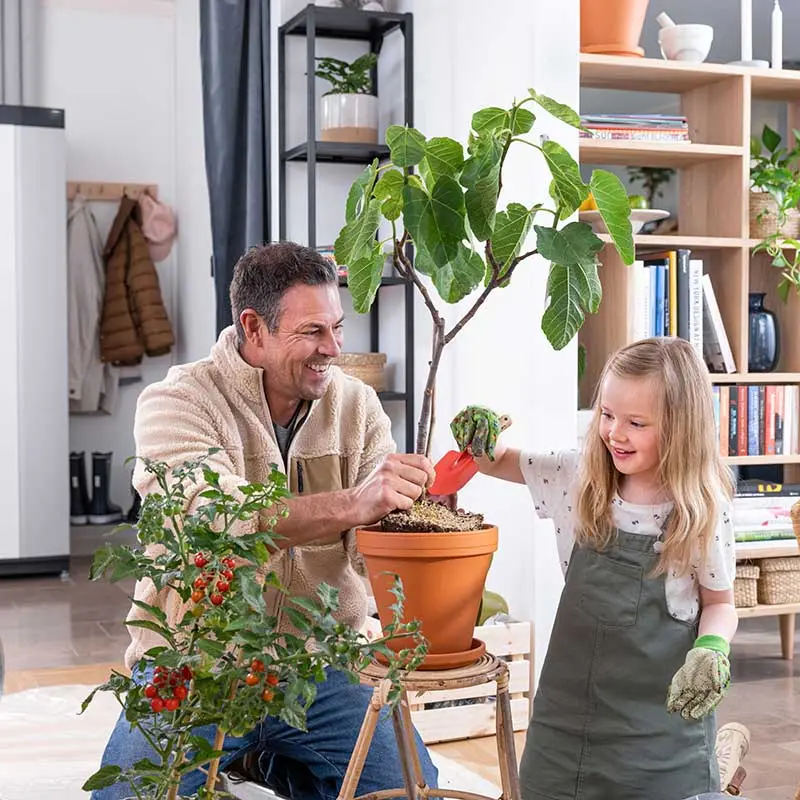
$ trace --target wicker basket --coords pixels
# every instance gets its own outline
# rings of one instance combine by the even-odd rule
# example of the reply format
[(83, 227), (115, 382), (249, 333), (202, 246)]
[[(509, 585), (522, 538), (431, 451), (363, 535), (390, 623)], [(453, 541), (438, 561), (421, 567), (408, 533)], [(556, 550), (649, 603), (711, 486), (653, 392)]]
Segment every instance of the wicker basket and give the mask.
[(387, 358), (385, 353), (342, 353), (331, 362), (340, 367), (346, 374), (359, 379), (370, 386), (378, 392), (383, 392), (386, 388), (385, 366)]
[[(777, 204), (772, 196), (764, 192), (750, 192), (749, 201), (749, 216), (750, 238), (762, 240), (777, 232)], [(796, 238), (800, 235), (800, 211), (791, 208), (787, 213), (787, 218), (781, 230), (783, 237)]]
[(736, 576), (734, 582), (734, 605), (738, 608), (747, 608), (756, 606), (758, 601), (757, 588), (757, 582), (761, 571), (758, 565), (746, 563), (736, 564)]
[(758, 581), (758, 603), (768, 605), (795, 603), (800, 603), (800, 557), (786, 557), (780, 558), (762, 559), (760, 563), (761, 572)]

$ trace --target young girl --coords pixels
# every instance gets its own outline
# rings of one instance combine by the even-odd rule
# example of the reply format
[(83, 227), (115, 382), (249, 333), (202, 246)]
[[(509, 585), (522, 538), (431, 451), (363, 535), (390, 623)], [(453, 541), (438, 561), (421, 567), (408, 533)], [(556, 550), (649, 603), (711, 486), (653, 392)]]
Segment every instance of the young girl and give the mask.
[[(682, 339), (656, 338), (637, 342), (612, 354), (603, 371), (582, 458), (571, 452), (537, 455), (487, 443), (470, 428), (458, 445), (471, 448), (483, 473), (528, 485), (538, 516), (553, 519), (565, 582), (541, 676), (521, 765), (523, 800), (678, 800), (720, 788), (714, 752), (715, 727), (713, 711), (727, 689), (730, 678), (727, 654), (738, 623), (732, 591), (735, 568), (734, 542), (730, 511), (731, 480), (718, 455), (711, 388), (706, 369), (689, 344)], [(469, 408), (477, 421), (488, 409)]]

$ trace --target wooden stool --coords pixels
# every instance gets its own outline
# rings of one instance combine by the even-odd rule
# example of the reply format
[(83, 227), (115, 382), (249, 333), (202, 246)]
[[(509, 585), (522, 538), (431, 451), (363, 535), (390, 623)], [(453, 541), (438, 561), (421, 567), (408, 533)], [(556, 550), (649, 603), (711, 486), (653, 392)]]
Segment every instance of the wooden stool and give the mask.
[[(494, 800), (486, 796), (470, 792), (430, 788), (425, 783), (413, 737), (413, 726), (407, 692), (417, 693), (466, 688), (493, 682), (497, 683), (496, 704), (496, 720), (497, 744), (502, 790), (501, 800), (520, 800), (520, 788), (515, 749), (509, 692), (509, 671), (505, 662), (490, 654), (485, 654), (480, 660), (469, 666), (447, 670), (407, 672), (401, 676), (402, 691), (401, 701), (391, 710), (405, 784), (404, 788), (390, 789), (364, 795), (358, 800), (380, 800), (404, 796), (412, 800), (424, 800), (429, 797), (449, 797), (464, 800)], [(355, 794), (380, 713), (388, 703), (388, 694), (392, 684), (387, 679), (388, 668), (374, 662), (360, 673), (361, 683), (373, 686), (374, 690), (337, 800), (354, 800)]]

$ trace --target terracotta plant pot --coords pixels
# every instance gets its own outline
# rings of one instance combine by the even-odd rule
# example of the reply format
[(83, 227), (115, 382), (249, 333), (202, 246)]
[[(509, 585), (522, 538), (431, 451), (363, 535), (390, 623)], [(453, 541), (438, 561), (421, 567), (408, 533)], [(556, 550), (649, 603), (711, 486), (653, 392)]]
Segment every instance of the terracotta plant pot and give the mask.
[(649, 0), (580, 0), (580, 48), (582, 52), (591, 53), (640, 57), (645, 54), (639, 43)]
[[(498, 529), (487, 525), (478, 530), (452, 533), (404, 533), (383, 531), (379, 526), (357, 529), (357, 547), (364, 557), (382, 625), (386, 626), (392, 619), (391, 606), (397, 601), (390, 591), (396, 574), (400, 576), (405, 596), (404, 621), (420, 620), (422, 633), (429, 642), (428, 653), (422, 669), (453, 668), (471, 663), (481, 656), (485, 648), (472, 637), (492, 556), (498, 545)], [(389, 644), (395, 652), (412, 644), (409, 640), (398, 640)]]

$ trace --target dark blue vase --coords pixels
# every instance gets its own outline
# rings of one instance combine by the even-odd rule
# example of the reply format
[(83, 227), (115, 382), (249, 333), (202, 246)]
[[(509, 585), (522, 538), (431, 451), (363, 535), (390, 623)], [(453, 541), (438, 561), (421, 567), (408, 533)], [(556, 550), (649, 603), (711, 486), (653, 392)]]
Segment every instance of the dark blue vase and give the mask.
[(752, 372), (769, 372), (776, 368), (779, 357), (779, 333), (777, 319), (774, 313), (764, 308), (764, 293), (749, 293), (749, 337), (748, 370)]

